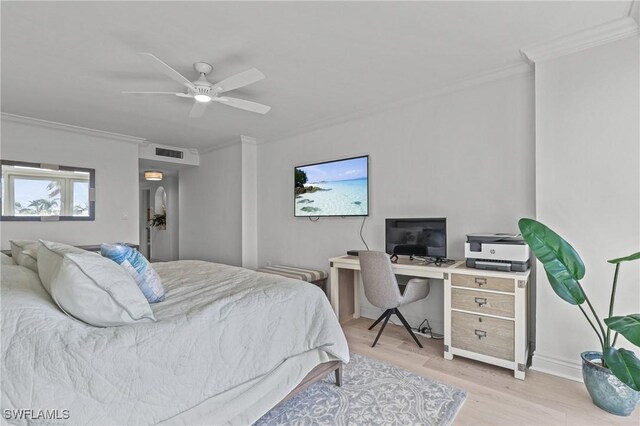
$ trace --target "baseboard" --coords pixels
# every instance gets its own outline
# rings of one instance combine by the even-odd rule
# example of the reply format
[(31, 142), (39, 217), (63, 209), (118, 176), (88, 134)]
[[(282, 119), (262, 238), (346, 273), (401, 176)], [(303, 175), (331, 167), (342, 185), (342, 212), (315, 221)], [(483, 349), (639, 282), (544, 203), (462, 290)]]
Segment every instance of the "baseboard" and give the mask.
[[(541, 354), (536, 351), (533, 357), (531, 369), (578, 382), (583, 382), (582, 374), (581, 363), (566, 359)], [(383, 311), (377, 308), (365, 307), (361, 307), (361, 317), (368, 318), (374, 320), (381, 315)], [(435, 333), (443, 334), (444, 326), (443, 321), (428, 318), (431, 326)], [(418, 325), (425, 318), (420, 318), (404, 314), (410, 325), (414, 327)], [(397, 325), (401, 325), (400, 321), (396, 318), (392, 317), (391, 322)]]
[(565, 359), (549, 356), (536, 352), (533, 357), (531, 369), (576, 381), (583, 382), (581, 364)]
[[(384, 312), (378, 308), (361, 307), (361, 317), (367, 318), (375, 320)], [(428, 318), (430, 324), (432, 328), (434, 333), (440, 334), (444, 334), (444, 324), (442, 320), (437, 320)], [(402, 312), (408, 323), (413, 327), (417, 327), (424, 319), (424, 317), (417, 317), (410, 315), (408, 315)], [(396, 325), (402, 326), (401, 322), (393, 315), (390, 322)]]

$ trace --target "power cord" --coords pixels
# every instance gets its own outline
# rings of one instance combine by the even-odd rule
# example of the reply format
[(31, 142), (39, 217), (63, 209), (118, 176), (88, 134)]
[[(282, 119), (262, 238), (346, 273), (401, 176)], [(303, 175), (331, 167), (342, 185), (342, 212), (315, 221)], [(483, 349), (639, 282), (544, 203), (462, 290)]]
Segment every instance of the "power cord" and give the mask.
[(369, 248), (364, 238), (363, 237), (363, 233), (362, 235), (364, 225), (366, 220), (367, 216), (363, 216), (363, 219), (360, 230), (360, 237), (365, 246), (368, 252), (369, 250)]
[[(426, 317), (418, 327), (410, 327), (413, 331), (432, 339), (437, 340), (443, 340), (444, 336), (440, 334), (433, 332), (428, 320)], [(394, 320), (390, 320), (389, 322), (400, 327), (404, 327), (402, 323), (398, 324)], [(422, 326), (426, 323), (426, 326)]]
[[(367, 250), (370, 250), (364, 238), (362, 233), (363, 231), (363, 229), (367, 216), (363, 216), (363, 220), (361, 225), (359, 234), (361, 239), (365, 246)], [(308, 219), (313, 222), (317, 222), (320, 218), (319, 216), (314, 218), (315, 217), (309, 216), (308, 215)]]
[[(417, 328), (413, 328), (413, 330), (425, 335), (435, 340), (441, 340), (445, 337), (444, 336), (433, 332), (433, 331), (429, 323), (428, 319), (425, 318), (420, 324)], [(425, 323), (426, 321), (426, 326), (422, 327)]]

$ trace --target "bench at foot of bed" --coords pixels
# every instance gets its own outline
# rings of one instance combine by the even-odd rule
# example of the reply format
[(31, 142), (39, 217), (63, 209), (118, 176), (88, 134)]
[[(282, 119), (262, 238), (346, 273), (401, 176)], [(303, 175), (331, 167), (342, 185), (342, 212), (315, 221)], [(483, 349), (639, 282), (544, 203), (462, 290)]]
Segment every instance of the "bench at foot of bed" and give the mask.
[(269, 266), (258, 269), (257, 271), (260, 272), (283, 276), (309, 282), (318, 286), (326, 292), (326, 284), (328, 276), (327, 272), (323, 270), (284, 265), (272, 265), (274, 266)]

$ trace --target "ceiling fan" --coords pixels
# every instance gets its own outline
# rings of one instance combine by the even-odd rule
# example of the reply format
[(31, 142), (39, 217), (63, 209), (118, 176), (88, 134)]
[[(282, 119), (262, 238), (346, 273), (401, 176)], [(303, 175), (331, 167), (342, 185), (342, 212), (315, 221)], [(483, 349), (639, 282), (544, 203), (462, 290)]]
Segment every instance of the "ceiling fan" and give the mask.
[(215, 84), (208, 81), (206, 77), (214, 68), (209, 64), (202, 62), (194, 62), (194, 69), (201, 75), (196, 81), (190, 81), (153, 54), (149, 53), (139, 53), (160, 71), (175, 81), (186, 86), (186, 92), (159, 92), (137, 91), (123, 91), (124, 94), (159, 95), (169, 95), (187, 98), (193, 98), (195, 101), (189, 117), (201, 117), (210, 102), (216, 102), (244, 110), (262, 114), (266, 114), (272, 107), (246, 100), (220, 95), (227, 92), (252, 84), (265, 78), (264, 74), (255, 68), (231, 76)]

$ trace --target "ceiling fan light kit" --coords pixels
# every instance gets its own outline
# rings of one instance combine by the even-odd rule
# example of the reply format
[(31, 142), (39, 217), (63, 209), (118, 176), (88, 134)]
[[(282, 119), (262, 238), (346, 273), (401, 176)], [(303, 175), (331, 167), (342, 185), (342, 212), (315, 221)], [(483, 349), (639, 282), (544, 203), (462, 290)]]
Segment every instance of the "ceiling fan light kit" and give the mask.
[(213, 69), (213, 65), (203, 62), (197, 62), (193, 64), (195, 71), (201, 75), (197, 80), (191, 81), (176, 71), (167, 64), (151, 53), (140, 53), (146, 58), (161, 72), (186, 87), (187, 92), (157, 92), (123, 91), (124, 94), (159, 95), (174, 95), (180, 97), (193, 98), (195, 101), (189, 117), (201, 117), (207, 106), (213, 100), (240, 109), (265, 115), (272, 107), (250, 101), (226, 96), (221, 98), (219, 95), (254, 83), (265, 78), (264, 74), (254, 68), (234, 75), (214, 84), (208, 81), (206, 77)]

